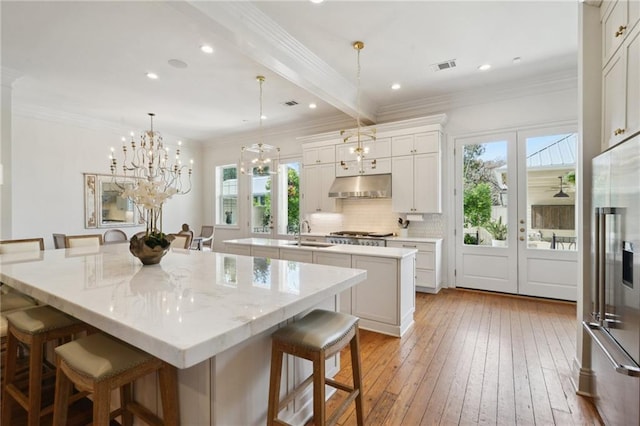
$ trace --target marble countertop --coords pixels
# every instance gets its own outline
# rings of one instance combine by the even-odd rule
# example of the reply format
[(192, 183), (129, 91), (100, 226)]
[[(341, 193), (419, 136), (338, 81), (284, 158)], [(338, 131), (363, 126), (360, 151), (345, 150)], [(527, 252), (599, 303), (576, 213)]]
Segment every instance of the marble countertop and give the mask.
[(436, 243), (441, 242), (444, 240), (442, 238), (420, 237), (414, 237), (408, 236), (406, 237), (386, 237), (385, 240), (390, 241), (400, 241), (415, 242), (419, 242)]
[(418, 250), (406, 248), (382, 247), (337, 244), (325, 247), (301, 246), (295, 245), (295, 240), (285, 240), (261, 238), (245, 238), (243, 239), (226, 240), (223, 242), (231, 244), (279, 248), (280, 249), (285, 248), (297, 250), (324, 251), (322, 252), (340, 253), (354, 255), (362, 255), (393, 258), (402, 258), (415, 254)]
[(187, 368), (207, 359), (304, 311), (366, 278), (366, 271), (361, 270), (192, 250), (171, 250), (158, 265), (144, 266), (130, 254), (126, 244), (103, 245), (100, 249), (86, 248), (42, 251), (34, 255), (28, 254), (0, 255), (0, 278), (2, 282), (138, 347), (179, 368)]

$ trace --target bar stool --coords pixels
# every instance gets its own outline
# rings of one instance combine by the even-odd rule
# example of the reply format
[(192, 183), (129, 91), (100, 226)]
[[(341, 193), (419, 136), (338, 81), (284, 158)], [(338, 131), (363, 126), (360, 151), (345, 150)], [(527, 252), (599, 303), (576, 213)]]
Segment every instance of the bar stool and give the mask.
[[(123, 426), (133, 425), (133, 415), (142, 419), (149, 424), (178, 425), (180, 420), (178, 396), (177, 371), (174, 367), (147, 353), (103, 333), (96, 333), (59, 346), (55, 350), (58, 373), (56, 378), (53, 426), (65, 426), (67, 421), (68, 399), (73, 384), (80, 390), (93, 393), (93, 426), (108, 426), (111, 419), (121, 415)], [(160, 391), (164, 421), (133, 399), (133, 381), (156, 371), (159, 376)], [(121, 408), (110, 412), (110, 399), (111, 391), (120, 388)]]
[[(49, 414), (53, 411), (53, 404), (42, 408), (42, 383), (43, 379), (55, 373), (52, 369), (50, 374), (43, 374), (43, 368), (45, 363), (44, 344), (51, 341), (69, 339), (75, 334), (85, 331), (89, 331), (90, 326), (50, 306), (39, 306), (6, 314), (8, 325), (6, 348), (6, 361), (2, 402), (2, 412), (1, 423), (10, 425), (14, 406), (16, 402), (27, 411), (27, 424), (31, 426), (39, 425), (42, 416)], [(29, 349), (28, 387), (25, 392), (21, 389), (20, 380), (17, 374), (18, 344), (25, 345)]]
[[(313, 382), (313, 405), (314, 423), (319, 426), (335, 424), (341, 414), (347, 409), (351, 402), (355, 400), (357, 421), (358, 426), (363, 426), (363, 415), (358, 321), (358, 317), (336, 312), (317, 309), (311, 312), (301, 319), (276, 331), (272, 336), (272, 347), (271, 370), (267, 425), (287, 425), (277, 417), (280, 410), (302, 392)], [(313, 362), (313, 373), (279, 402), (283, 356), (284, 352)], [(348, 344), (350, 344), (353, 380), (353, 387), (325, 377), (325, 360), (342, 350)], [(348, 392), (346, 400), (327, 418), (325, 407), (325, 385), (329, 385), (337, 389)]]

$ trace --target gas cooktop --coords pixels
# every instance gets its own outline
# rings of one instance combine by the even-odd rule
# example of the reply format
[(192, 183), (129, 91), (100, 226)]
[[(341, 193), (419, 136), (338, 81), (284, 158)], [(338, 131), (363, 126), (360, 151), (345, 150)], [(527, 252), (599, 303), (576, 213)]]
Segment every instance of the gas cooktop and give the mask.
[(375, 232), (357, 231), (339, 231), (335, 232), (331, 232), (330, 235), (350, 237), (360, 237), (379, 238), (391, 236), (394, 234), (390, 233), (379, 233)]

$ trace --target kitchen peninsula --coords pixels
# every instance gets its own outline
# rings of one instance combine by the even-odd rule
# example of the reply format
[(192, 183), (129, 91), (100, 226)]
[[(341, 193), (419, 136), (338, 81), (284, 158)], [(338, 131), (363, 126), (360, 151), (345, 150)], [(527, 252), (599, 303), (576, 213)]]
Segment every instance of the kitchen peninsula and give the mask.
[[(20, 253), (0, 256), (0, 279), (4, 283), (144, 350), (179, 368), (181, 424), (251, 425), (265, 424), (269, 371), (270, 335), (279, 325), (297, 317), (314, 307), (337, 309), (337, 294), (366, 278), (366, 271), (228, 254), (171, 249), (159, 265), (143, 266), (130, 254), (126, 243), (102, 246), (98, 249), (86, 248), (41, 251), (35, 255)], [(148, 378), (137, 389), (137, 394), (147, 406), (158, 406), (154, 380)], [(305, 400), (296, 402), (284, 416), (295, 422), (309, 415), (309, 407)], [(306, 367), (289, 358), (285, 371), (292, 371), (287, 380), (294, 382), (303, 380), (302, 373)], [(338, 365), (337, 359), (333, 366), (334, 373)]]
[(226, 250), (232, 253), (276, 259), (284, 259), (310, 263), (365, 269), (368, 273), (366, 280), (340, 293), (340, 311), (360, 317), (361, 328), (398, 337), (402, 336), (414, 322), (416, 259), (417, 249), (398, 247), (382, 247), (355, 245), (335, 245), (318, 242), (302, 242), (299, 246), (296, 241), (286, 240), (252, 238), (225, 241)]

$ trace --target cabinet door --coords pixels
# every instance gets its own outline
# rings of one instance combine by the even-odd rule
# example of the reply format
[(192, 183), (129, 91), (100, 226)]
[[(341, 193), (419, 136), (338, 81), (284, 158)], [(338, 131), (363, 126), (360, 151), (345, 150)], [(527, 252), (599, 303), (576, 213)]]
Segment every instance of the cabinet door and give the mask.
[(335, 148), (334, 144), (329, 146), (321, 147), (318, 148), (318, 162), (322, 164), (333, 163), (335, 162)]
[(411, 155), (414, 150), (414, 135), (407, 135), (395, 136), (391, 138), (391, 146), (392, 156), (398, 156)]
[(431, 213), (441, 213), (441, 190), (439, 153), (433, 153), (431, 154), (423, 154), (414, 156), (414, 208), (416, 212)]
[(288, 249), (280, 248), (279, 253), (279, 258), (283, 260), (287, 260), (291, 261), (307, 263), (312, 263), (313, 252), (309, 250), (295, 249), (296, 248)]
[(303, 149), (303, 165), (312, 165), (317, 164), (319, 160), (318, 155), (318, 149), (316, 148), (305, 148), (307, 149)]
[(429, 132), (425, 133), (415, 134), (414, 145), (414, 153), (418, 154), (427, 153), (434, 153), (439, 152), (439, 147), (440, 137), (439, 132)]
[[(313, 254), (313, 263), (347, 268), (351, 268), (351, 255), (339, 253), (330, 253), (314, 251)], [(352, 288), (342, 291), (339, 296), (340, 306), (340, 312), (351, 314), (352, 312)]]
[(392, 211), (397, 212), (412, 212), (414, 207), (413, 200), (414, 164), (414, 160), (413, 156), (409, 155), (410, 156), (392, 157)]
[[(626, 130), (625, 134), (628, 136), (640, 131), (640, 28), (636, 28), (634, 34), (629, 37), (625, 43), (626, 55)], [(640, 5), (640, 2), (636, 1), (635, 4)]]
[(319, 171), (319, 166), (303, 166), (303, 180), (302, 184), (303, 190), (303, 200), (304, 212), (308, 214), (314, 213), (320, 211), (319, 197), (321, 182), (321, 177)]
[(603, 115), (602, 119), (603, 125), (603, 133), (602, 138), (603, 144), (603, 148), (607, 148), (616, 144), (623, 139), (625, 126), (625, 59), (622, 53), (625, 51), (619, 51), (611, 60), (603, 72), (603, 82), (602, 86), (603, 94)]
[(367, 279), (352, 288), (352, 300), (353, 314), (364, 319), (395, 325), (399, 324), (398, 273), (398, 259), (353, 255), (352, 260), (352, 267), (367, 270)]
[(602, 25), (602, 43), (603, 65), (606, 65), (608, 61), (616, 51), (621, 44), (625, 36), (627, 23), (627, 0), (616, 0), (612, 6), (608, 10), (603, 18)]
[(255, 257), (259, 257), (275, 259), (279, 259), (279, 249), (275, 247), (251, 246), (251, 256)]
[(365, 146), (370, 145), (370, 151), (372, 154), (372, 158), (378, 158), (376, 159), (382, 158), (391, 157), (392, 153), (391, 152), (391, 140), (390, 136), (385, 138), (379, 138), (374, 142), (369, 142), (365, 143)]
[(339, 205), (337, 199), (328, 197), (329, 190), (335, 179), (335, 165), (332, 163), (328, 164), (322, 164), (317, 168), (320, 179), (319, 190), (317, 196), (319, 201), (318, 204), (321, 212), (335, 212), (339, 211), (338, 207)]

